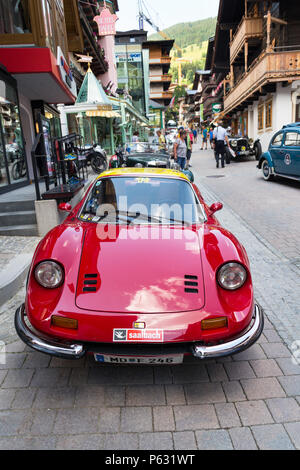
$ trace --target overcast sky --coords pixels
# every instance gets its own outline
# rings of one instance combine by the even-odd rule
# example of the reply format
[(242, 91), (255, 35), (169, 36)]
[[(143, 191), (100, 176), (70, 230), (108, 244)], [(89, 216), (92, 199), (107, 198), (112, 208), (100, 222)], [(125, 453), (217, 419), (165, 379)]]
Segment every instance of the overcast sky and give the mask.
[[(149, 12), (150, 13), (152, 20), (162, 29), (169, 27), (178, 23), (185, 22), (194, 21), (210, 17), (217, 16), (219, 0), (143, 0), (149, 10), (143, 11), (147, 17)], [(124, 31), (132, 29), (138, 29), (138, 0), (118, 0), (119, 10), (118, 14), (119, 18), (116, 25), (117, 31)], [(145, 29), (151, 32), (154, 32), (152, 28), (145, 23)]]

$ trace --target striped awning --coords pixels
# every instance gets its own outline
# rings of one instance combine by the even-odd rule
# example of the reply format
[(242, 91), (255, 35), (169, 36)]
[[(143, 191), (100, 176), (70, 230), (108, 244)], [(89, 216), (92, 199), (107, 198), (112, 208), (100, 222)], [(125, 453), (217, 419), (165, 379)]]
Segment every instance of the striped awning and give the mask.
[(121, 116), (120, 114), (115, 111), (103, 110), (92, 110), (90, 111), (86, 111), (86, 116), (89, 117), (98, 117), (115, 118), (120, 118)]

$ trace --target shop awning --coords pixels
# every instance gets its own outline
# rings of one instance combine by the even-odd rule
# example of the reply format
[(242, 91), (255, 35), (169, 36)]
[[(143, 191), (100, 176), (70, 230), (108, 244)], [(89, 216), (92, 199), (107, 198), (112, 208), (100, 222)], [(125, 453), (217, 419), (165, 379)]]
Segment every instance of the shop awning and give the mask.
[(31, 100), (41, 100), (51, 104), (57, 104), (61, 103), (70, 104), (74, 104), (76, 97), (76, 88), (73, 77), (68, 72), (68, 66), (63, 57), (64, 63), (60, 68), (58, 62), (59, 57), (55, 57), (49, 48), (29, 47), (23, 47), (19, 48), (13, 47), (0, 47), (0, 63), (4, 65), (9, 73), (17, 80), (19, 92)]
[(120, 118), (121, 116), (120, 114), (115, 111), (96, 110), (94, 111), (86, 111), (85, 113), (87, 117), (99, 117), (116, 118)]

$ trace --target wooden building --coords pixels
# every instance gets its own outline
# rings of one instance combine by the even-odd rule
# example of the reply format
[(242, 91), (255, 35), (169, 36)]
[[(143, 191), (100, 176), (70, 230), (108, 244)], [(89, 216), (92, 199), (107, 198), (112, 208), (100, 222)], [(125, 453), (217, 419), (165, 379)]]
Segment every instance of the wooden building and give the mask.
[(148, 41), (143, 43), (143, 47), (148, 48), (149, 50), (149, 59), (150, 99), (155, 101), (164, 106), (168, 106), (174, 94), (169, 90), (172, 80), (172, 76), (169, 72), (171, 64), (171, 59), (170, 52), (174, 44), (174, 40), (159, 40), (157, 41)]
[(219, 69), (224, 69), (228, 74), (225, 81), (224, 114), (230, 116), (235, 133), (255, 138), (260, 138), (264, 149), (268, 145), (271, 135), (285, 124), (300, 120), (300, 2), (296, 0), (220, 0), (213, 61)]

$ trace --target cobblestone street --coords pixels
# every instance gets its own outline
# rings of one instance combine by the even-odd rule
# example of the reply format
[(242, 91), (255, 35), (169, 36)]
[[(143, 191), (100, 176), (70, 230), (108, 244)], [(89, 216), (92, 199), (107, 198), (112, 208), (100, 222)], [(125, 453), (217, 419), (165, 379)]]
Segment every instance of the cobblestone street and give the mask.
[(0, 340), (6, 342), (6, 364), (0, 364), (0, 449), (91, 449), (128, 450), (147, 449), (151, 450), (236, 449), (300, 449), (300, 366), (296, 359), (300, 347), (299, 306), (300, 273), (298, 262), (300, 255), (299, 185), (280, 182), (268, 183), (263, 181), (254, 161), (235, 163), (223, 169), (216, 170), (212, 151), (196, 151), (193, 156), (192, 163), (196, 181), (208, 204), (220, 199), (225, 208), (217, 216), (221, 223), (236, 235), (248, 252), (252, 268), (256, 298), (265, 311), (265, 330), (259, 341), (248, 350), (232, 357), (204, 362), (193, 361), (175, 367), (123, 366), (97, 365), (91, 357), (75, 362), (53, 358), (31, 351), (17, 337), (13, 325), (15, 308), (24, 300), (24, 288), (12, 299), (0, 308)]

